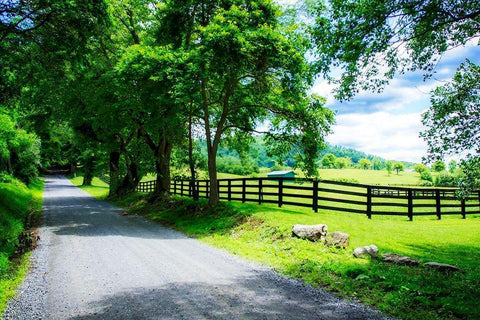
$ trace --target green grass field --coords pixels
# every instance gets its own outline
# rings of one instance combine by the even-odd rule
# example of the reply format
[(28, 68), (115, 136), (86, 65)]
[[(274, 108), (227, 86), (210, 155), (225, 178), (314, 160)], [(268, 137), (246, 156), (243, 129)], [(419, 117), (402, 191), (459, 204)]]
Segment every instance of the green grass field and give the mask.
[[(214, 211), (202, 209), (192, 212), (190, 208), (198, 206), (188, 199), (180, 200), (168, 208), (150, 207), (140, 194), (116, 203), (145, 215), (151, 219), (173, 227), (204, 242), (255, 262), (271, 266), (283, 274), (300, 279), (317, 287), (323, 287), (342, 296), (355, 298), (378, 308), (389, 315), (405, 319), (475, 319), (480, 315), (480, 306), (477, 302), (480, 297), (480, 235), (480, 215), (469, 215), (465, 221), (458, 216), (448, 216), (439, 221), (434, 216), (418, 217), (411, 223), (405, 217), (375, 216), (371, 221), (363, 215), (322, 211), (315, 214), (311, 209), (288, 206), (281, 208), (268, 204), (244, 204), (237, 202), (225, 203)], [(376, 244), (382, 253), (391, 252), (410, 256), (423, 262), (434, 261), (456, 265), (467, 272), (446, 274), (424, 267), (397, 266), (370, 259), (355, 259), (351, 254), (355, 247)], [(313, 224), (326, 223), (330, 231), (341, 231), (350, 234), (350, 247), (344, 250), (328, 248), (321, 244), (291, 238), (291, 227), (295, 224)], [(96, 186), (97, 197), (101, 186)], [(202, 199), (200, 207), (206, 202)]]
[(19, 181), (14, 180), (12, 183), (0, 183), (0, 317), (5, 307), (7, 301), (13, 297), (18, 287), (22, 281), (29, 267), (29, 252), (21, 255), (15, 252), (19, 236), (25, 228), (24, 222), (30, 214), (30, 220), (38, 219), (41, 210), (43, 189), (44, 182), (41, 180), (32, 183), (27, 187)]
[(104, 200), (108, 195), (108, 184), (96, 177), (93, 178), (92, 185), (90, 186), (80, 186), (82, 185), (83, 181), (83, 177), (82, 176), (79, 176), (75, 177), (70, 179), (70, 180), (74, 185), (79, 186), (85, 191), (87, 192), (98, 199)]

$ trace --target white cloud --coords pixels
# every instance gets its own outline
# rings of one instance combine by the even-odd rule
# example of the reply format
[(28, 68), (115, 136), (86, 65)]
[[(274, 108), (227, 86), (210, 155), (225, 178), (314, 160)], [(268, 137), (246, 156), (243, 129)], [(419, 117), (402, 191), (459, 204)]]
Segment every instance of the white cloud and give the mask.
[(370, 114), (362, 114), (358, 113), (342, 114), (337, 116), (337, 125), (334, 126), (334, 133), (326, 139), (331, 143), (354, 148), (367, 153), (377, 155), (387, 159), (404, 160), (415, 162), (420, 162), (426, 151), (426, 143), (419, 137), (419, 133), (423, 128), (421, 122), (421, 113), (401, 114), (396, 115), (385, 112), (377, 112)]

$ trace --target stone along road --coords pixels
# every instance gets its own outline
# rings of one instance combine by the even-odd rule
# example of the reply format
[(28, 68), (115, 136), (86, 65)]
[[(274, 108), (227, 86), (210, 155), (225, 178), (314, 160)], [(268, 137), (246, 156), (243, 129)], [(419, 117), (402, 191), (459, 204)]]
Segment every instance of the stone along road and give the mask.
[(180, 233), (160, 226), (141, 217), (121, 216), (122, 210), (106, 202), (97, 200), (74, 186), (65, 177), (49, 177), (46, 181), (44, 197), (44, 218), (39, 245), (32, 255), (33, 267), (17, 296), (7, 307), (4, 319), (230, 319), (382, 319), (378, 313), (359, 304), (343, 301), (328, 293), (305, 286), (297, 281), (285, 278), (266, 268), (250, 264), (223, 252), (186, 237)]

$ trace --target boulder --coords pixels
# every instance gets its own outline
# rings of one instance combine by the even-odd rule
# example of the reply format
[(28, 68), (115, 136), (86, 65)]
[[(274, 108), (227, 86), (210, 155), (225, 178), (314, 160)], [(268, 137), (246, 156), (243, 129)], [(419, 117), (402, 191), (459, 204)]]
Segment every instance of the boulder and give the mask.
[(395, 264), (402, 265), (414, 266), (418, 266), (420, 263), (419, 261), (414, 259), (407, 256), (403, 256), (398, 254), (392, 253), (385, 253), (382, 257), (382, 261)]
[(349, 234), (344, 233), (342, 232), (337, 231), (330, 233), (326, 236), (325, 243), (328, 246), (334, 246), (340, 248), (345, 248), (349, 246)]
[(378, 257), (378, 247), (374, 245), (368, 245), (370, 246), (359, 247), (355, 249), (353, 253), (354, 257), (358, 258), (363, 255), (368, 255), (375, 259)]
[(465, 272), (465, 271), (455, 266), (447, 264), (435, 262), (427, 262), (423, 265), (429, 267), (434, 268), (440, 271), (444, 271), (461, 272)]
[(317, 225), (294, 225), (292, 228), (292, 236), (294, 236), (303, 239), (307, 239), (314, 242), (320, 240), (324, 240), (327, 233), (327, 225), (323, 224), (319, 224)]

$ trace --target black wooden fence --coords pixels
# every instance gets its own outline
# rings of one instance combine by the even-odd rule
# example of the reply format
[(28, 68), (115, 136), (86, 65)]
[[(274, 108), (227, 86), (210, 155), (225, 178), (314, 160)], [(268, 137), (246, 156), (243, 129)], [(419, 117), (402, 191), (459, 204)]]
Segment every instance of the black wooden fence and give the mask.
[[(459, 201), (455, 195), (457, 189), (437, 188), (418, 188), (378, 186), (324, 180), (277, 178), (242, 178), (238, 179), (219, 179), (218, 183), (220, 200), (278, 204), (279, 208), (283, 205), (291, 205), (312, 208), (316, 213), (320, 209), (365, 214), (369, 219), (373, 215), (387, 215), (406, 216), (412, 221), (414, 216), (435, 215), (440, 219), (442, 215), (460, 215), (464, 218), (469, 214), (480, 214), (480, 191), (472, 192), (466, 200)], [(198, 193), (199, 197), (208, 198), (210, 191), (210, 180), (197, 180), (193, 182), (186, 180), (173, 180), (171, 184), (171, 193), (182, 196), (192, 196), (195, 189)], [(149, 181), (138, 184), (137, 191), (142, 192), (153, 192), (156, 187), (156, 181)]]

